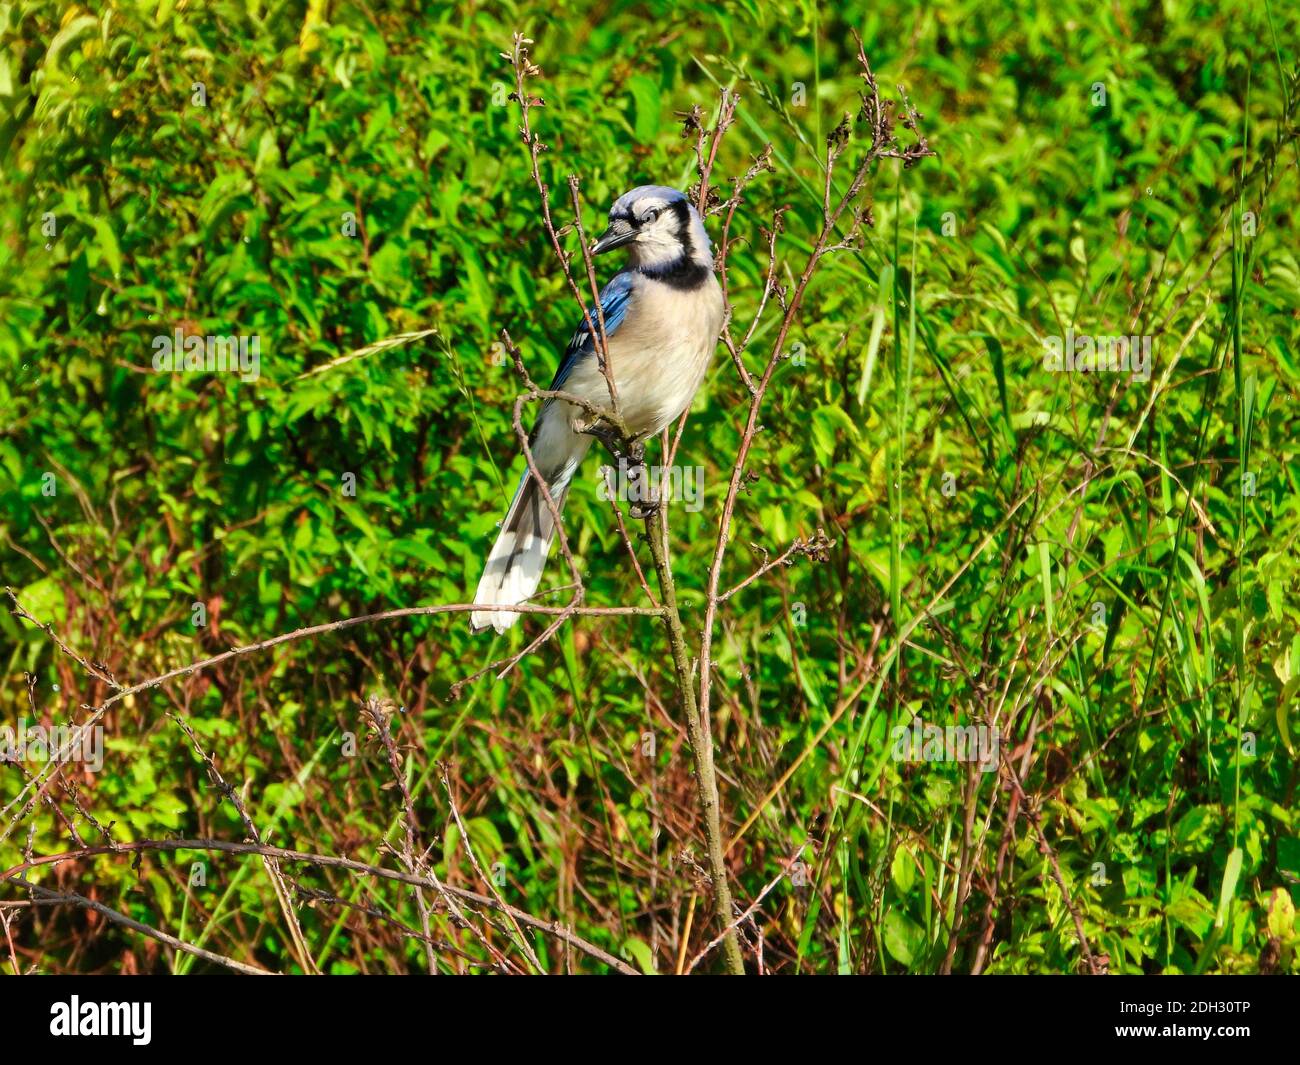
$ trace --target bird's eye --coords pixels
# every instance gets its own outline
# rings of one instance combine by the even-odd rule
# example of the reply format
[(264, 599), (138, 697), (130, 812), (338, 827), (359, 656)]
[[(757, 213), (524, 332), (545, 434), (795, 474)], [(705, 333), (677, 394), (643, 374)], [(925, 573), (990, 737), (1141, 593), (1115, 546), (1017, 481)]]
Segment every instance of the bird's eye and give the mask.
[(647, 224), (652, 223), (657, 220), (659, 213), (659, 209), (651, 208), (644, 214), (643, 222)]

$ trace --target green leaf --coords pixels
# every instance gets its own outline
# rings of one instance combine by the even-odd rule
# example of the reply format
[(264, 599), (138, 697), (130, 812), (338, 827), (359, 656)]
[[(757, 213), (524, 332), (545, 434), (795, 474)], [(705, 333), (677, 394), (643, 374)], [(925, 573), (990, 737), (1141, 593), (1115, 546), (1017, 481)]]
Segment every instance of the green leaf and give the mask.
[(1279, 735), (1287, 751), (1294, 757), (1296, 753), (1296, 749), (1291, 737), (1288, 725), (1290, 711), (1295, 704), (1297, 694), (1300, 690), (1300, 676), (1295, 676), (1286, 682), (1280, 694), (1276, 711), (1276, 718), (1278, 725)]
[(1216, 927), (1224, 927), (1229, 906), (1235, 895), (1236, 887), (1241, 870), (1243, 858), (1243, 851), (1239, 846), (1230, 851), (1226, 864), (1220, 894), (1219, 904), (1215, 922)]
[(656, 975), (657, 971), (654, 964), (654, 959), (648, 944), (636, 937), (630, 937), (622, 944), (622, 955), (626, 960), (633, 961), (645, 975)]
[(893, 264), (886, 264), (881, 270), (878, 278), (877, 295), (871, 330), (867, 346), (863, 355), (861, 376), (856, 398), (859, 406), (863, 406), (869, 390), (886, 321), (886, 313), (892, 299), (893, 273)]
[(901, 895), (909, 895), (915, 882), (916, 870), (914, 857), (909, 849), (900, 845), (895, 850), (891, 864), (891, 873), (893, 881)]
[(83, 15), (68, 22), (53, 38), (46, 53), (44, 63), (52, 71), (57, 69), (61, 55), (73, 42), (92, 31), (98, 24), (98, 19), (90, 15)]
[(1267, 923), (1269, 934), (1285, 942), (1296, 937), (1296, 911), (1289, 893), (1281, 887), (1274, 889), (1270, 902)]
[(887, 950), (892, 957), (906, 967), (912, 966), (925, 947), (925, 939), (924, 930), (915, 922), (897, 910), (891, 910), (886, 913), (883, 923), (883, 938)]
[(628, 88), (632, 95), (634, 103), (634, 130), (637, 140), (643, 145), (648, 145), (654, 141), (658, 134), (660, 126), (661, 90), (657, 82), (645, 74), (635, 74), (628, 80)]
[(92, 221), (92, 225), (96, 232), (98, 239), (98, 247), (104, 260), (115, 278), (120, 277), (122, 268), (122, 256), (116, 235), (107, 219), (101, 216), (96, 216)]

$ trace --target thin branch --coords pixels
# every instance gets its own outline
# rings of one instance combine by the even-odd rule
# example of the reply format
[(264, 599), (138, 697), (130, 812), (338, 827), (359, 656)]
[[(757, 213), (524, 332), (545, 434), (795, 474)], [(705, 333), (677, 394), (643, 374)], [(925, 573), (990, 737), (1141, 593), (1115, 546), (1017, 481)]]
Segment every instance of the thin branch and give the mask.
[[(3, 878), (37, 894), (46, 903), (77, 905), (96, 912), (110, 921), (146, 935), (172, 948), (224, 967), (245, 975), (278, 975), (268, 970), (246, 964), (189, 943), (119, 912), (97, 901), (76, 893), (55, 891), (33, 883), (19, 876), (8, 874)], [(108, 848), (92, 848), (91, 850), (102, 852)]]
[(58, 865), (68, 861), (101, 855), (159, 851), (207, 850), (226, 853), (267, 855), (284, 861), (301, 862), (327, 868), (338, 868), (411, 885), (434, 888), (468, 902), (509, 914), (521, 923), (549, 934), (583, 953), (625, 975), (639, 975), (637, 970), (595, 945), (576, 935), (559, 923), (538, 918), (518, 908), (471, 890), (441, 883), (432, 879), (336, 856), (324, 855), (259, 844), (208, 839), (151, 839), (121, 843), (115, 849), (106, 846), (88, 847), (27, 860), (0, 873), (0, 882), (10, 881), (28, 886), (19, 875), (33, 868)]

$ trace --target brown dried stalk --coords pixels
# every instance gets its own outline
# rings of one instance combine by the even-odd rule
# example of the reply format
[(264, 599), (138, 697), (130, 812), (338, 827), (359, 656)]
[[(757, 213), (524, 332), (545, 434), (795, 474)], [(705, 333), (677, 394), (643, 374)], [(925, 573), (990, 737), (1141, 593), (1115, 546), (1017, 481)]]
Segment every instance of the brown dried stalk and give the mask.
[[(98, 855), (193, 850), (204, 850), (235, 854), (255, 854), (275, 858), (285, 862), (300, 862), (324, 868), (335, 868), (420, 887), (430, 888), (468, 903), (507, 914), (519, 923), (546, 933), (624, 975), (639, 975), (634, 968), (595, 945), (578, 936), (558, 922), (546, 921), (490, 896), (416, 875), (331, 855), (323, 855), (260, 844), (209, 839), (149, 839), (122, 843), (115, 847), (102, 846), (88, 847), (27, 860), (0, 873), (0, 883), (22, 883), (21, 874), (32, 868), (55, 865)], [(220, 955), (207, 959), (222, 962)]]

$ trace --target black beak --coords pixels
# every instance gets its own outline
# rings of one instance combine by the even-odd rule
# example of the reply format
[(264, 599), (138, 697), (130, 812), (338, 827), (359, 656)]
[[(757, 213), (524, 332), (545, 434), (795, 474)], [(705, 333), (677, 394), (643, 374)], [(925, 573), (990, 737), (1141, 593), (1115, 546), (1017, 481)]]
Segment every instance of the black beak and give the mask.
[(632, 242), (637, 237), (637, 230), (627, 221), (623, 219), (617, 219), (612, 221), (608, 229), (595, 243), (591, 249), (591, 255), (597, 255), (621, 247)]

